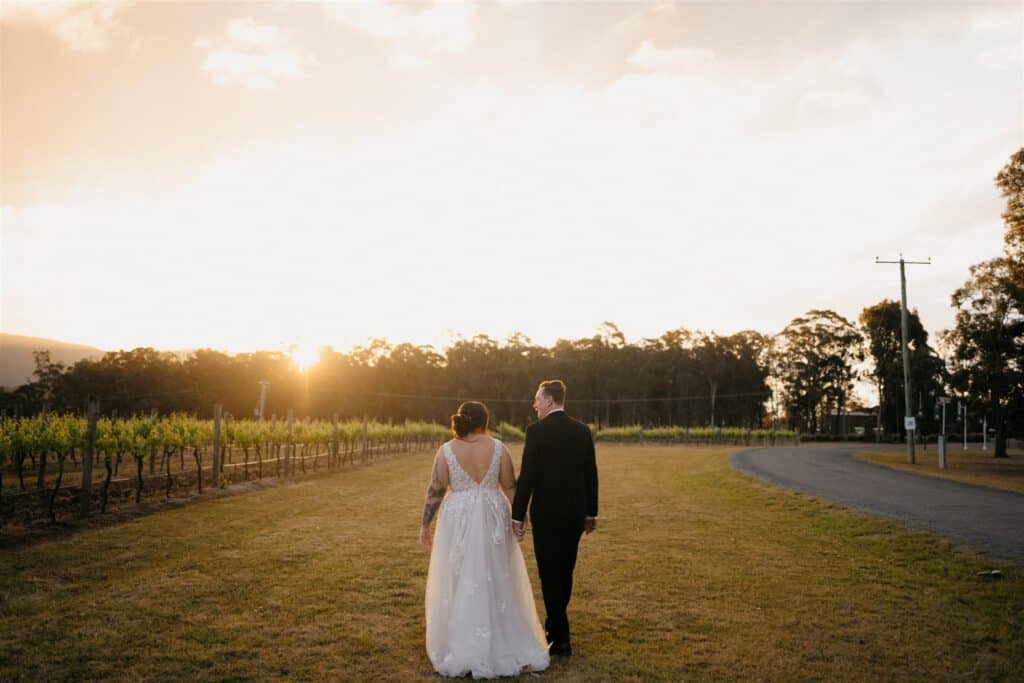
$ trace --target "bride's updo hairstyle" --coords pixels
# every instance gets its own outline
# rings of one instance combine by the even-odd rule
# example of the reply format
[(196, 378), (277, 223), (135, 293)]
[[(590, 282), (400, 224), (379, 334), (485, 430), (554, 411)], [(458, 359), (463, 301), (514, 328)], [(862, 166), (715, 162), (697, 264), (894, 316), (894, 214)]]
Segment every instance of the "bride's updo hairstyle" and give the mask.
[(457, 413), (451, 416), (451, 427), (454, 434), (458, 437), (463, 437), (481, 428), (485, 430), (489, 427), (489, 414), (485, 404), (475, 401), (466, 401), (459, 406)]

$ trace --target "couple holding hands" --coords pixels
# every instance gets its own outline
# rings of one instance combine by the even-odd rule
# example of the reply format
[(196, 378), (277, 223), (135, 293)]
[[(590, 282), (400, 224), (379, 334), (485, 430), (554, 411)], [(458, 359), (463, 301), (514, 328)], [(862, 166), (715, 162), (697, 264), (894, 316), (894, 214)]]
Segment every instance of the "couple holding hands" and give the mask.
[[(482, 402), (466, 401), (451, 418), (454, 438), (442, 445), (435, 458), (423, 513), (420, 542), (431, 549), (425, 596), (427, 653), (436, 671), (449, 677), (470, 674), (475, 678), (514, 675), (548, 668), (551, 656), (571, 656), (570, 631), (566, 612), (571, 592), (580, 537), (596, 530), (598, 483), (593, 437), (588, 426), (568, 416), (564, 409), (566, 385), (558, 379), (539, 384), (533, 405), (539, 419), (527, 428), (518, 481), (508, 447), (488, 434), (489, 414)], [(516, 541), (525, 538), (527, 508), (546, 613), (545, 628), (541, 628), (523, 555)], [(430, 529), (436, 515), (436, 529)]]

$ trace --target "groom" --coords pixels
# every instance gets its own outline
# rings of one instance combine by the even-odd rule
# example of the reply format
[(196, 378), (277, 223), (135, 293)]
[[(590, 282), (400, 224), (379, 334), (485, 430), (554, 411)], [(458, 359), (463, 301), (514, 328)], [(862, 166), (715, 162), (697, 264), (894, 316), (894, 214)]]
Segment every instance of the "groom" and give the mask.
[(547, 616), (545, 624), (552, 655), (571, 656), (570, 633), (566, 611), (571, 596), (573, 576), (581, 534), (595, 531), (598, 505), (598, 482), (593, 439), (588, 426), (568, 416), (563, 407), (567, 387), (560, 379), (540, 382), (533, 406), (540, 420), (527, 427), (520, 474), (512, 507), (513, 532), (520, 541), (524, 537), (526, 510), (529, 503), (535, 553)]

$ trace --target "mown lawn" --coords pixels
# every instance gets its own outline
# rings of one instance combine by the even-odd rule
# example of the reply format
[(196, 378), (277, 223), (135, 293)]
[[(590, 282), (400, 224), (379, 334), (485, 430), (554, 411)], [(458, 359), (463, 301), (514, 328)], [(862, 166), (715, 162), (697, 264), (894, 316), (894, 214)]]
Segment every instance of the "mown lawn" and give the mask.
[[(599, 531), (583, 540), (571, 613), (575, 656), (534, 677), (560, 680), (803, 679), (1015, 679), (1024, 658), (1024, 574), (1021, 567), (986, 560), (943, 539), (762, 484), (730, 469), (727, 455), (736, 449), (598, 444), (602, 516)], [(408, 456), (278, 488), (212, 500), (0, 554), (0, 680), (265, 680), (435, 679), (423, 646), (423, 591), (428, 557), (415, 543), (431, 456)], [(539, 586), (529, 539), (523, 545), (540, 609)], [(1002, 580), (982, 580), (977, 571), (1002, 568)]]
[(938, 447), (931, 444), (927, 450), (915, 449), (915, 465), (907, 463), (906, 452), (893, 450), (876, 452), (866, 451), (854, 454), (858, 458), (897, 469), (914, 473), (1024, 493), (1024, 449), (1009, 449), (1007, 458), (994, 458), (991, 444), (988, 451), (983, 451), (973, 443), (967, 451), (954, 442), (947, 447), (947, 468), (938, 469)]

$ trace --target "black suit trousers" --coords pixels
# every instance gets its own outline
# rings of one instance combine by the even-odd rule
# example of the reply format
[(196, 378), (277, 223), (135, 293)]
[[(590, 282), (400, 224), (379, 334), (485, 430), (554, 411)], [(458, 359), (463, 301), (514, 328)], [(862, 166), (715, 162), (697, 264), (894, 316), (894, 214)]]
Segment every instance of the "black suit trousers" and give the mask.
[(579, 542), (583, 531), (584, 519), (569, 520), (553, 520), (533, 521), (532, 526), (534, 548), (546, 611), (545, 627), (551, 641), (558, 643), (570, 643), (570, 635), (567, 608), (571, 596), (573, 581), (573, 573), (576, 562)]

